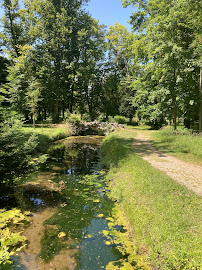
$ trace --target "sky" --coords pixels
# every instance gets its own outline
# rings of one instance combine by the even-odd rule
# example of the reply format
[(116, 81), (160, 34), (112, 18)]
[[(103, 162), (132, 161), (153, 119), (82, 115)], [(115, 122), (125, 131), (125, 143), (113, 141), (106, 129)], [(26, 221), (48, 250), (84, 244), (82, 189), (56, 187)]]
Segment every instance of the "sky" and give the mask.
[(131, 27), (130, 24), (126, 21), (130, 20), (130, 16), (134, 11), (134, 7), (130, 6), (126, 8), (123, 8), (122, 5), (121, 0), (91, 0), (86, 8), (92, 16), (93, 18), (98, 19), (99, 19), (100, 24), (104, 24), (107, 26), (113, 25), (117, 22), (123, 25), (125, 25), (130, 31)]
[[(124, 8), (122, 6), (121, 0), (91, 0), (85, 8), (85, 9), (89, 11), (93, 18), (98, 19), (99, 19), (100, 24), (103, 24), (107, 26), (113, 25), (117, 22), (121, 24), (126, 26), (130, 31), (131, 29), (131, 25), (126, 21), (130, 20), (130, 15), (134, 12), (134, 8), (131, 6)], [(2, 9), (0, 6), (0, 18), (3, 14)]]
[[(93, 18), (98, 19), (99, 19), (100, 23), (100, 24), (104, 24), (107, 26), (113, 25), (117, 22), (121, 24), (126, 26), (130, 31), (131, 27), (129, 23), (126, 22), (130, 19), (130, 15), (134, 12), (134, 8), (131, 6), (124, 8), (122, 6), (121, 0), (91, 0), (85, 8), (85, 9), (89, 11)], [(0, 18), (2, 15), (2, 9), (0, 6)]]

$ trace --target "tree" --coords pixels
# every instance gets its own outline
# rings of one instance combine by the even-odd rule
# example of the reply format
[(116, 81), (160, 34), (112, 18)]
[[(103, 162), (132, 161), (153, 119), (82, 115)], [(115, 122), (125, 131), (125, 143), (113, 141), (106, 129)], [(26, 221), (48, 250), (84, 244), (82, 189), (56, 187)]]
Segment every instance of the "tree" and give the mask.
[(84, 14), (83, 20), (84, 24), (83, 28), (78, 32), (79, 38), (79, 44), (80, 58), (78, 66), (77, 79), (78, 77), (77, 88), (77, 95), (78, 106), (83, 110), (87, 105), (87, 110), (92, 120), (94, 119), (98, 110), (100, 95), (101, 97), (102, 85), (103, 69), (103, 65), (105, 58), (105, 53), (106, 49), (105, 42), (105, 31), (104, 26), (98, 24), (96, 20), (91, 18), (88, 14)]
[(20, 55), (19, 49), (19, 45), (25, 45), (27, 42), (27, 36), (25, 32), (26, 28), (25, 28), (21, 19), (19, 1), (17, 0), (3, 0), (2, 5), (4, 9), (4, 14), (6, 14), (2, 17), (3, 29), (3, 33), (2, 37), (4, 41), (4, 43), (3, 43), (7, 48), (8, 52), (15, 57), (19, 57)]
[(130, 72), (130, 65), (133, 58), (132, 51), (132, 46), (134, 39), (134, 35), (133, 33), (128, 31), (126, 27), (116, 22), (115, 26), (110, 26), (107, 34), (108, 46), (109, 49), (113, 55), (112, 57), (119, 68), (123, 73), (123, 75), (127, 74), (128, 76)]
[[(199, 18), (199, 2), (193, 4), (193, 1), (187, 1), (183, 0), (177, 1), (156, 1), (152, 0), (146, 1), (132, 1), (124, 0), (123, 3), (125, 6), (132, 3), (138, 7), (138, 11), (133, 14), (131, 19), (134, 29), (138, 29), (141, 35), (143, 34), (147, 43), (149, 62), (154, 62), (151, 79), (154, 79), (157, 83), (152, 92), (158, 91), (161, 89), (165, 92), (166, 98), (163, 99), (164, 105), (170, 112), (170, 107), (172, 108), (174, 127), (176, 130), (177, 120), (177, 116), (191, 117), (190, 110), (196, 110), (196, 107), (199, 106), (197, 95), (198, 83), (196, 79), (198, 72), (198, 64), (193, 60), (196, 56), (192, 45), (195, 38), (195, 31), (193, 19), (194, 17)], [(190, 99), (194, 100), (194, 106), (190, 107)], [(193, 9), (190, 10), (191, 5)], [(190, 16), (190, 12), (193, 14)]]
[(118, 112), (125, 116), (130, 118), (131, 121), (136, 110), (132, 105), (132, 98), (133, 94), (132, 85), (132, 76), (133, 70), (132, 70), (134, 59), (133, 49), (133, 45), (135, 40), (135, 35), (131, 32), (128, 31), (126, 27), (120, 24), (116, 23), (115, 26), (110, 26), (109, 30), (107, 34), (108, 46), (110, 53), (110, 57), (114, 62), (115, 67), (117, 76), (119, 82), (117, 91), (119, 103), (119, 108)]
[(38, 106), (38, 102), (42, 99), (40, 99), (41, 89), (40, 83), (35, 79), (37, 78), (31, 77), (30, 82), (28, 87), (27, 98), (27, 103), (31, 113), (32, 113), (33, 124), (33, 128), (35, 128), (36, 115)]

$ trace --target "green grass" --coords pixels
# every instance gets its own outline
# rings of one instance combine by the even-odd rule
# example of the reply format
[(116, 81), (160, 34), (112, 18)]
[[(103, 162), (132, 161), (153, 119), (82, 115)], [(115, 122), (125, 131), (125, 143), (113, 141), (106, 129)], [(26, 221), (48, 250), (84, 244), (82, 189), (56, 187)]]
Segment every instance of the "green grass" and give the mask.
[(129, 128), (136, 130), (151, 130), (151, 127), (149, 125), (145, 125), (133, 126), (128, 125), (128, 129)]
[(45, 152), (46, 151), (48, 147), (50, 142), (56, 141), (67, 137), (72, 135), (72, 131), (68, 125), (52, 125), (43, 127), (38, 125), (35, 129), (30, 125), (25, 125), (20, 131), (22, 135), (22, 140), (25, 140), (30, 137), (31, 134), (35, 134), (36, 135), (38, 139), (38, 143), (37, 150), (41, 152)]
[(192, 134), (188, 131), (184, 129), (179, 130), (176, 134), (171, 128), (166, 128), (154, 133), (152, 133), (152, 142), (155, 147), (159, 150), (176, 156), (187, 161), (191, 161), (195, 162), (202, 163), (202, 136), (196, 134)]
[[(104, 153), (102, 156), (102, 160), (101, 161), (104, 166), (108, 167), (109, 165), (112, 167), (117, 166), (120, 161), (128, 156), (128, 154), (132, 152), (132, 150), (131, 146), (133, 142), (133, 138), (136, 136), (136, 132), (123, 130), (119, 129), (120, 130), (117, 130), (115, 134), (112, 134), (104, 139), (104, 143), (102, 145), (102, 153)], [(121, 151), (117, 151), (117, 149), (121, 149)], [(104, 154), (106, 153), (110, 153), (108, 154)]]
[(191, 192), (158, 170), (153, 167), (132, 151), (132, 140), (125, 137), (123, 132), (121, 136), (111, 135), (104, 140), (102, 146), (102, 151), (103, 163), (110, 168), (107, 178), (112, 179), (112, 193), (114, 198), (118, 201), (120, 206), (128, 220), (131, 228), (133, 241), (137, 253), (142, 255), (146, 261), (150, 262), (151, 268), (166, 269), (202, 269), (201, 258), (202, 254), (201, 249), (202, 240), (201, 235), (201, 220), (200, 216), (201, 210), (201, 198)]
[(26, 125), (20, 130), (25, 134), (30, 133), (34, 133), (38, 135), (45, 136), (51, 141), (59, 140), (60, 139), (70, 136), (72, 133), (71, 129), (66, 125), (52, 125), (44, 127), (42, 126), (36, 126), (35, 130), (31, 125)]

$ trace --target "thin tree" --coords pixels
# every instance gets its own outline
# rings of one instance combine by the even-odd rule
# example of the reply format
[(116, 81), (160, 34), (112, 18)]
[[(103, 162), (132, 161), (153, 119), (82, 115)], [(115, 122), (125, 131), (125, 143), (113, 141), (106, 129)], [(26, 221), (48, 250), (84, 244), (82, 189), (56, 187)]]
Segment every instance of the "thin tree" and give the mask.
[(31, 82), (28, 88), (27, 97), (27, 104), (32, 115), (33, 124), (33, 128), (35, 129), (36, 117), (37, 109), (39, 100), (40, 102), (41, 100), (40, 96), (41, 92), (41, 88), (40, 83), (35, 79), (37, 78), (33, 78), (32, 77)]

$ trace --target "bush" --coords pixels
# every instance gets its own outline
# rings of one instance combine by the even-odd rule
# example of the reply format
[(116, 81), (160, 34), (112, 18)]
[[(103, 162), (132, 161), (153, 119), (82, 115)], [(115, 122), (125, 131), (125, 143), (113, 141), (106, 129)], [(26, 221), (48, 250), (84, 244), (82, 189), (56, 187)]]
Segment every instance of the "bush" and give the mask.
[(133, 117), (132, 121), (128, 123), (130, 123), (130, 125), (134, 126), (138, 126), (139, 122), (138, 122), (137, 118)]
[(30, 154), (34, 153), (36, 148), (38, 144), (38, 139), (36, 135), (32, 135), (25, 139), (22, 135), (19, 130), (22, 126), (22, 122), (15, 113), (11, 112), (7, 114), (7, 116), (3, 115), (4, 121), (1, 126), (0, 139), (0, 174), (2, 177), (0, 181), (0, 184), (5, 182), (8, 184), (12, 184), (14, 177), (20, 175), (29, 165), (30, 158)]
[(68, 122), (73, 125), (78, 125), (81, 121), (80, 115), (74, 113), (72, 114), (68, 117)]
[(97, 117), (97, 121), (100, 122), (106, 122), (106, 115), (102, 114), (101, 114)]
[(115, 123), (116, 122), (114, 118), (115, 117), (110, 116), (109, 115), (108, 120), (107, 122), (111, 123)]
[(82, 119), (84, 121), (90, 122), (91, 120), (90, 115), (88, 114), (83, 114)]
[(118, 115), (113, 117), (111, 116), (108, 117), (108, 122), (111, 123), (126, 124), (128, 123), (128, 118), (127, 118), (123, 116), (118, 116)]
[(114, 118), (116, 123), (121, 124), (127, 124), (128, 123), (128, 119), (126, 117), (122, 116), (115, 116)]

